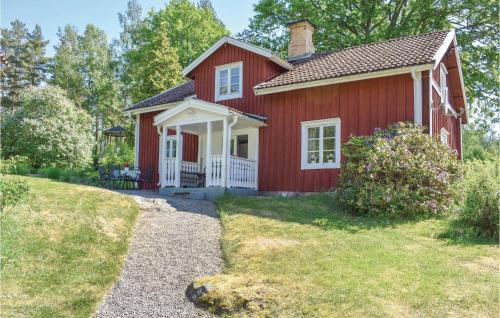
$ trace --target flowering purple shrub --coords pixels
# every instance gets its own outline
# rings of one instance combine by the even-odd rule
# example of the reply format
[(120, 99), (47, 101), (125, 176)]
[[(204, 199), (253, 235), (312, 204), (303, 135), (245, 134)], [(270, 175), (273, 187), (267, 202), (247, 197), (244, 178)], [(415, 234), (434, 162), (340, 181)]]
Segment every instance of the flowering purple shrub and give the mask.
[(456, 188), (452, 185), (463, 176), (462, 163), (458, 160), (455, 152), (429, 135), (424, 133), (422, 128), (410, 123), (397, 123), (384, 130), (375, 131), (372, 136), (352, 136), (342, 149), (345, 158), (343, 162), (337, 190), (337, 198), (342, 204), (350, 209), (356, 214), (380, 215), (392, 217), (414, 217), (441, 214), (456, 198)]

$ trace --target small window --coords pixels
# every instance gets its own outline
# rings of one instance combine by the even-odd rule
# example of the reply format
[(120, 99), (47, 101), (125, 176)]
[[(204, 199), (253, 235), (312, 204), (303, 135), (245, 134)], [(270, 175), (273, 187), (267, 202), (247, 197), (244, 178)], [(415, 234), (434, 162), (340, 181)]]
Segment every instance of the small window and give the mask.
[(445, 128), (441, 128), (440, 133), (440, 139), (443, 144), (448, 145), (449, 145), (449, 133)]
[(166, 141), (165, 150), (165, 157), (168, 158), (175, 158), (176, 156), (176, 149), (177, 151), (176, 144), (176, 138), (174, 137), (167, 137)]
[(341, 140), (340, 131), (340, 118), (333, 118), (335, 119), (330, 119), (314, 121), (302, 122), (302, 152), (301, 165), (302, 169), (315, 169), (336, 168), (340, 168), (340, 144)]
[(237, 62), (239, 63), (235, 63), (216, 67), (215, 101), (228, 99), (241, 98), (242, 96), (242, 62)]

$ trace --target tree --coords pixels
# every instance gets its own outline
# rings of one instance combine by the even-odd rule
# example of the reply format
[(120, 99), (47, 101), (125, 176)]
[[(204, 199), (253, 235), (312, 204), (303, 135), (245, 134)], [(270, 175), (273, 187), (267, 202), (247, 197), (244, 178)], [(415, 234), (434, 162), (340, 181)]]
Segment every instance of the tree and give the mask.
[(11, 29), (1, 29), (1, 50), (6, 53), (9, 66), (4, 68), (2, 72), (2, 107), (11, 110), (15, 110), (19, 103), (20, 94), (22, 90), (29, 85), (33, 85), (37, 86), (44, 82), (46, 78), (48, 62), (49, 60), (45, 55), (45, 49), (48, 43), (43, 37), (42, 31), (40, 26), (36, 24), (33, 31), (30, 33), (25, 24), (18, 20), (14, 20), (11, 24)]
[(93, 25), (89, 23), (86, 27), (83, 37), (80, 38), (80, 44), (82, 64), (81, 71), (84, 81), (85, 91), (86, 93), (82, 105), (94, 119), (94, 132), (96, 143), (98, 142), (99, 134), (103, 125), (114, 124), (119, 118), (121, 110), (118, 98), (118, 84), (115, 78), (115, 71), (110, 48), (104, 32)]
[(84, 78), (82, 71), (84, 63), (77, 30), (74, 26), (67, 25), (62, 29), (58, 30), (59, 43), (55, 48), (55, 54), (51, 71), (52, 75), (51, 83), (59, 86), (65, 90), (68, 97), (70, 99), (74, 102), (76, 106), (81, 106), (85, 98), (87, 92), (85, 87)]
[(205, 1), (198, 5), (194, 4), (188, 0), (173, 0), (158, 12), (150, 11), (147, 17), (134, 30), (131, 35), (132, 43), (128, 50), (124, 55), (125, 67), (124, 71), (127, 84), (130, 88), (130, 95), (132, 102), (136, 102), (156, 94), (173, 86), (182, 80), (180, 72), (181, 68), (186, 66), (220, 38), (229, 33), (224, 26), (217, 18), (215, 12), (211, 6), (209, 1)]
[(250, 21), (249, 28), (237, 36), (242, 39), (278, 52), (285, 56), (288, 40), (288, 33), (285, 27), (288, 22), (303, 18), (309, 18), (318, 28), (314, 35), (315, 45), (317, 52), (336, 50), (355, 45), (378, 41), (396, 37), (412, 35), (455, 27), (457, 31), (458, 43), (462, 53), (461, 56), (468, 101), (479, 128), (489, 130), (500, 121), (500, 112), (497, 94), (498, 80), (498, 68), (497, 53), (499, 48), (497, 38), (498, 6), (494, 0), (456, 0), (446, 1), (424, 0), (366, 1), (340, 0), (336, 1), (314, 0), (260, 0), (255, 6), (255, 15)]
[(1, 48), (7, 55), (7, 59), (9, 66), (5, 68), (2, 73), (2, 107), (12, 111), (15, 110), (19, 103), (21, 90), (27, 86), (26, 77), (26, 70), (22, 67), (24, 66), (28, 49), (27, 38), (28, 30), (25, 24), (18, 20), (14, 20), (11, 24), (11, 29), (1, 29)]
[(85, 166), (90, 162), (92, 149), (91, 118), (85, 111), (76, 107), (72, 101), (68, 99), (65, 93), (61, 88), (48, 85), (40, 88), (31, 86), (22, 92), (20, 107), (13, 112), (2, 116), (1, 128), (2, 140), (2, 155), (6, 158), (14, 155), (29, 156), (32, 165), (36, 168), (54, 165), (60, 167), (76, 168)]
[(66, 91), (69, 98), (78, 106), (86, 110), (93, 117), (93, 128), (96, 144), (99, 138), (101, 128), (106, 125), (114, 125), (121, 117), (121, 109), (118, 94), (119, 84), (116, 75), (116, 65), (104, 32), (93, 25), (89, 24), (81, 37), (74, 27), (67, 25), (64, 29), (59, 31), (60, 42), (56, 49), (56, 53), (54, 57), (52, 83), (60, 86)]
[(32, 32), (27, 35), (28, 40), (27, 47), (27, 59), (25, 62), (24, 68), (25, 68), (30, 85), (38, 86), (45, 81), (47, 75), (49, 58), (45, 54), (46, 47), (49, 41), (44, 39), (42, 32), (41, 27), (37, 24)]

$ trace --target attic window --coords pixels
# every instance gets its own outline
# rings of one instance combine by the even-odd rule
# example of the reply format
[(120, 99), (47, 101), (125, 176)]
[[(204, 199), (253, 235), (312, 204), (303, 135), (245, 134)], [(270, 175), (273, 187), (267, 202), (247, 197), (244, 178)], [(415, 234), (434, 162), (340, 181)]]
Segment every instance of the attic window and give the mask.
[(242, 62), (236, 62), (238, 63), (229, 64), (216, 67), (216, 71), (215, 78), (216, 82), (215, 89), (215, 101), (231, 99), (238, 98), (242, 98), (242, 81), (243, 71)]

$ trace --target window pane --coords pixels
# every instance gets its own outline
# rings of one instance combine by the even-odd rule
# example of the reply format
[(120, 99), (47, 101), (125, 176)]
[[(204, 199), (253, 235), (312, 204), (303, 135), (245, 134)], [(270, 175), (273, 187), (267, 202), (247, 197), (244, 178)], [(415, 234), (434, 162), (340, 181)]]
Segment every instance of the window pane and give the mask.
[(232, 76), (231, 78), (231, 82), (232, 86), (234, 84), (239, 84), (239, 77), (237, 76)]
[(308, 152), (307, 162), (310, 163), (319, 163), (319, 151), (315, 151), (317, 152)]
[(238, 136), (237, 137), (237, 153), (238, 157), (244, 158), (248, 158), (248, 135), (240, 135)]
[(231, 76), (239, 76), (240, 70), (240, 68), (238, 67), (233, 67), (235, 68), (231, 68)]
[(219, 77), (220, 79), (225, 78), (227, 79), (228, 77), (228, 70), (226, 69), (222, 70), (221, 70), (219, 74)]
[(317, 139), (315, 140), (308, 140), (308, 151), (319, 151), (319, 140)]
[(220, 86), (219, 89), (219, 95), (223, 95), (227, 94), (228, 90), (227, 86)]
[(335, 162), (335, 152), (333, 151), (323, 151), (323, 163), (331, 163)]
[(231, 155), (235, 155), (234, 146), (234, 141), (236, 140), (232, 139), (231, 138), (230, 149), (230, 153)]
[(323, 150), (325, 151), (334, 150), (335, 144), (335, 139), (333, 138), (325, 138), (323, 141)]
[(226, 87), (228, 84), (228, 79), (226, 78), (220, 78), (219, 82), (219, 86), (222, 87)]
[(323, 135), (325, 138), (330, 137), (335, 137), (335, 126), (325, 126), (324, 128)]
[(319, 138), (319, 127), (310, 127), (312, 128), (308, 128), (308, 139), (315, 138)]
[(231, 85), (231, 93), (235, 93), (239, 92), (239, 84), (233, 84), (235, 85)]

